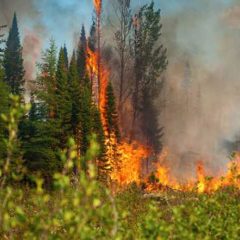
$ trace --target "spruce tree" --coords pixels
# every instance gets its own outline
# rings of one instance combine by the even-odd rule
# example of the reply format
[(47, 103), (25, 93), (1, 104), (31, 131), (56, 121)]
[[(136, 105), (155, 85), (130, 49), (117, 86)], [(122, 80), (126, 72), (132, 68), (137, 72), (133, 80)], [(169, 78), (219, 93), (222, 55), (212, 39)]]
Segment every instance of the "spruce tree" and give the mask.
[(31, 103), (32, 107), (29, 114), (28, 118), (23, 121), (21, 129), (21, 138), (23, 149), (23, 155), (26, 165), (29, 170), (41, 172), (46, 179), (50, 179), (53, 173), (61, 168), (61, 163), (58, 157), (58, 151), (61, 147), (60, 142), (60, 126), (59, 122), (56, 118), (57, 107), (56, 100), (56, 48), (55, 43), (52, 39), (50, 42), (50, 46), (43, 54), (41, 64), (38, 64), (39, 73), (36, 82), (36, 91), (31, 94)]
[(80, 106), (81, 93), (80, 78), (78, 72), (77, 66), (76, 55), (74, 51), (72, 57), (72, 58), (70, 63), (68, 77), (70, 89), (71, 99), (71, 126), (74, 138), (76, 143), (78, 147), (78, 153), (80, 154), (81, 133), (81, 125)]
[(64, 49), (63, 47), (64, 55), (65, 66), (68, 70), (69, 65), (68, 54), (67, 48), (65, 43), (64, 45)]
[(68, 78), (68, 73), (65, 62), (65, 57), (64, 48), (61, 48), (60, 50), (58, 64), (57, 63), (56, 82), (56, 100), (57, 112), (56, 117), (59, 122), (60, 122), (61, 128), (61, 143), (62, 147), (65, 147), (68, 139), (72, 134), (71, 127), (71, 123), (72, 107), (70, 89)]
[(106, 105), (105, 109), (106, 115), (107, 124), (106, 128), (109, 135), (112, 133), (114, 133), (114, 134), (117, 138), (119, 141), (120, 135), (120, 134), (118, 126), (118, 114), (116, 108), (116, 104), (115, 97), (111, 81), (109, 81), (106, 92)]
[(77, 60), (77, 64), (80, 78), (83, 80), (85, 78), (86, 74), (86, 61), (87, 55), (86, 57), (87, 41), (85, 31), (85, 29), (83, 25), (82, 27), (81, 34), (78, 49)]
[(93, 20), (90, 30), (90, 34), (88, 40), (88, 47), (89, 47), (91, 51), (95, 52), (96, 48), (97, 36), (96, 28), (96, 24), (95, 20)]
[(45, 118), (46, 119), (55, 119), (56, 117), (57, 108), (56, 89), (56, 81), (57, 59), (57, 50), (55, 42), (53, 39), (51, 39), (49, 48), (44, 51), (42, 55), (42, 60), (40, 64), (38, 64), (38, 68), (39, 72), (37, 79), (36, 84), (37, 91), (36, 92), (37, 98), (41, 107), (41, 111)]
[(4, 55), (5, 80), (8, 85), (9, 85), (11, 93), (24, 96), (23, 95), (24, 89), (24, 71), (22, 53), (22, 49), (20, 41), (17, 18), (16, 14), (15, 12), (13, 19), (12, 25), (10, 29), (9, 35), (7, 40), (6, 47)]
[(98, 171), (98, 179), (106, 183), (108, 179), (108, 174), (111, 169), (111, 164), (109, 163), (109, 159), (107, 158), (106, 151), (105, 139), (103, 125), (102, 126), (101, 116), (97, 106), (93, 104), (92, 107), (92, 116), (93, 124), (92, 129), (94, 134), (96, 134), (97, 138), (97, 142), (99, 143), (100, 147), (100, 154), (98, 157), (97, 165)]
[(86, 83), (81, 87), (80, 110), (81, 126), (81, 132), (82, 136), (81, 141), (81, 151), (84, 155), (89, 148), (90, 138), (92, 134), (92, 124), (93, 124), (91, 116), (92, 116), (92, 97), (90, 85), (88, 80), (86, 80), (86, 82), (88, 81), (88, 84)]

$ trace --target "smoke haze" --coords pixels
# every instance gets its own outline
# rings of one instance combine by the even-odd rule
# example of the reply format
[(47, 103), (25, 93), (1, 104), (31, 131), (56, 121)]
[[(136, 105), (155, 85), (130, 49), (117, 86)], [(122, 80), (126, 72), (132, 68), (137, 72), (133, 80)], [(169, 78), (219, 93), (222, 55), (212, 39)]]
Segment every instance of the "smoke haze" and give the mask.
[(164, 40), (168, 49), (169, 59), (169, 66), (166, 75), (165, 89), (162, 96), (161, 101), (165, 101), (165, 105), (162, 113), (160, 117), (160, 122), (165, 128), (165, 142), (170, 150), (169, 165), (174, 173), (183, 175), (188, 171), (194, 175), (194, 171), (197, 161), (202, 161), (206, 166), (211, 175), (223, 170), (223, 168), (229, 160), (230, 152), (229, 143), (236, 141), (240, 130), (240, 113), (239, 109), (240, 97), (239, 65), (240, 51), (240, 34), (239, 30), (240, 24), (240, 5), (236, 5), (228, 8), (220, 4), (211, 4), (210, 1), (201, 1), (205, 3), (205, 8), (188, 8), (170, 16), (164, 18)]

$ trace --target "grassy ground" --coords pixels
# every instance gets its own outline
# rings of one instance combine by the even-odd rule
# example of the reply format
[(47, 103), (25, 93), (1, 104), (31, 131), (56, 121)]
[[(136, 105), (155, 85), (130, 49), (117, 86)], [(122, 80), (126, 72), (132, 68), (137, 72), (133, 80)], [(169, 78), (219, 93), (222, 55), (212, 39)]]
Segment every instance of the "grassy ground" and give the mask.
[(95, 181), (82, 177), (76, 185), (61, 177), (57, 185), (58, 188), (50, 192), (44, 191), (39, 184), (37, 189), (9, 187), (0, 191), (1, 204), (1, 230), (0, 235), (2, 239), (122, 239), (224, 239), (239, 239), (240, 233), (240, 192), (232, 188), (223, 189), (211, 195), (168, 191), (156, 194), (146, 194), (134, 184), (130, 186), (123, 191), (112, 196), (109, 191)]

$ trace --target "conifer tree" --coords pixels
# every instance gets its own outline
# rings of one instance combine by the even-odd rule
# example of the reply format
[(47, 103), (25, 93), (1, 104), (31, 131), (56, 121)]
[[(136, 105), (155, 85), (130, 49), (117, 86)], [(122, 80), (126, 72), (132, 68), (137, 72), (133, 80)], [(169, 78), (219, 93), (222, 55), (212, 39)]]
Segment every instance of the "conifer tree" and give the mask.
[(106, 96), (106, 108), (105, 110), (106, 114), (107, 124), (106, 128), (108, 132), (109, 135), (113, 133), (117, 138), (119, 141), (120, 135), (118, 125), (118, 114), (116, 108), (116, 103), (113, 88), (110, 80), (107, 87)]
[(155, 10), (154, 1), (149, 4), (143, 6), (135, 17), (134, 30), (135, 32), (133, 40), (134, 44), (135, 78), (133, 98), (133, 113), (132, 128), (133, 134), (136, 130), (136, 120), (138, 119), (141, 123), (141, 132), (147, 142), (157, 153), (161, 148), (161, 144), (160, 139), (162, 135), (162, 129), (158, 125), (158, 121), (157, 117), (159, 113), (155, 105), (155, 101), (159, 94), (162, 88), (161, 80), (160, 78), (162, 73), (166, 68), (168, 63), (167, 60), (166, 51), (160, 40), (162, 29), (160, 10), (159, 9)]
[(93, 128), (93, 133), (95, 133), (97, 137), (97, 140), (100, 146), (100, 154), (98, 158), (97, 164), (98, 172), (98, 179), (106, 183), (108, 179), (108, 174), (111, 169), (111, 165), (109, 162), (109, 160), (106, 155), (106, 149), (105, 140), (104, 131), (101, 119), (100, 113), (97, 106), (93, 104), (92, 109), (92, 117), (93, 123), (92, 130)]
[(75, 139), (75, 141), (78, 147), (78, 153), (80, 154), (81, 133), (81, 125), (80, 106), (81, 93), (80, 78), (78, 72), (77, 66), (76, 55), (74, 50), (71, 60), (69, 68), (68, 78), (69, 82), (71, 99), (71, 124), (73, 135)]
[(90, 84), (85, 83), (81, 88), (80, 108), (81, 128), (81, 133), (82, 137), (81, 138), (81, 151), (84, 155), (85, 154), (89, 147), (90, 139), (92, 133), (92, 129), (93, 121), (91, 117), (92, 115), (92, 96), (91, 91)]
[(88, 47), (89, 47), (91, 51), (95, 52), (96, 48), (97, 36), (96, 28), (96, 24), (95, 20), (93, 20), (90, 30), (90, 35), (88, 39)]
[(59, 122), (60, 122), (62, 134), (61, 135), (61, 142), (63, 148), (67, 142), (68, 138), (72, 135), (71, 126), (71, 121), (72, 107), (70, 89), (68, 78), (68, 72), (66, 67), (65, 60), (64, 48), (61, 48), (60, 50), (58, 64), (57, 63), (56, 82), (56, 98), (57, 112), (56, 117)]
[(80, 39), (78, 49), (77, 60), (77, 64), (80, 78), (83, 80), (85, 78), (86, 74), (86, 61), (87, 55), (86, 57), (87, 41), (85, 31), (84, 24), (82, 27)]
[(6, 83), (10, 86), (10, 89), (11, 93), (19, 95), (23, 95), (24, 89), (24, 71), (22, 53), (22, 49), (20, 41), (17, 18), (17, 17), (15, 12), (13, 19), (12, 25), (10, 29), (9, 35), (7, 40), (5, 52), (4, 57), (5, 79)]
[(42, 57), (42, 63), (38, 64), (39, 74), (36, 85), (37, 89), (36, 93), (38, 101), (41, 106), (41, 110), (42, 114), (44, 114), (45, 119), (55, 119), (56, 117), (57, 106), (56, 99), (56, 85), (57, 85), (56, 81), (57, 59), (57, 50), (55, 42), (53, 39), (51, 39), (49, 48), (44, 51)]
[(42, 59), (42, 63), (38, 65), (39, 71), (39, 75), (36, 81), (36, 91), (31, 94), (31, 103), (32, 107), (30, 111), (29, 116), (23, 123), (21, 129), (21, 139), (24, 153), (23, 157), (25, 161), (27, 168), (32, 171), (40, 171), (46, 179), (49, 179), (54, 171), (59, 170), (62, 166), (57, 153), (61, 146), (60, 143), (60, 126), (59, 122), (56, 118), (57, 107), (56, 100), (56, 48), (54, 40), (50, 40), (50, 46), (43, 54)]
[(40, 172), (45, 179), (49, 185), (53, 173), (61, 168), (61, 163), (58, 159), (57, 152), (59, 148), (58, 130), (59, 126), (55, 123), (57, 122), (50, 119), (47, 121), (41, 118), (42, 114), (38, 114), (41, 109), (38, 109), (38, 105), (35, 101), (35, 97), (32, 93), (31, 98), (31, 109), (29, 113), (29, 117), (23, 121), (21, 128), (21, 138), (23, 153), (23, 159), (25, 160), (25, 164), (30, 171), (36, 172)]
[(64, 45), (64, 49), (63, 47), (64, 52), (64, 56), (65, 66), (68, 70), (69, 65), (68, 54), (67, 48), (65, 43)]

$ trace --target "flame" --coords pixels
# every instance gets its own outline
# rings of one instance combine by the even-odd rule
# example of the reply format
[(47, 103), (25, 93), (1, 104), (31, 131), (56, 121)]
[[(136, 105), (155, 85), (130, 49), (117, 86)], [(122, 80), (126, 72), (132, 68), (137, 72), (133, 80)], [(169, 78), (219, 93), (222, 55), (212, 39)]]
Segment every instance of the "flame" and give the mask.
[(138, 184), (141, 182), (141, 177), (142, 161), (148, 157), (149, 155), (149, 149), (137, 142), (132, 143), (130, 144), (125, 141), (124, 141), (118, 145), (118, 151), (119, 155), (118, 162), (120, 164), (116, 164), (111, 174), (111, 179), (116, 182), (121, 186), (125, 186), (129, 184), (134, 182)]
[[(177, 181), (171, 175), (169, 168), (163, 165), (158, 164), (157, 169), (155, 173), (155, 177), (157, 178), (157, 182), (151, 183), (147, 182), (147, 186), (146, 190), (151, 192), (156, 191), (166, 190), (166, 187), (175, 190), (186, 192), (186, 191), (193, 192), (193, 191), (199, 193), (199, 194), (206, 193), (210, 194), (215, 192), (221, 188), (232, 186), (240, 189), (240, 153), (236, 153), (234, 159), (229, 162), (228, 167), (227, 173), (225, 175), (218, 177), (210, 177), (206, 175), (205, 167), (202, 162), (199, 162), (196, 167), (196, 180), (189, 180), (183, 184)], [(166, 153), (164, 150), (160, 158), (166, 158)]]
[(101, 14), (102, 8), (102, 0), (93, 0), (94, 5), (96, 12), (98, 16)]
[[(137, 142), (129, 144), (127, 140), (118, 141), (113, 131), (109, 133), (107, 129), (106, 110), (106, 91), (109, 79), (109, 71), (106, 65), (102, 64), (100, 53), (100, 49), (94, 53), (91, 49), (87, 48), (87, 57), (86, 66), (92, 85), (93, 94), (95, 102), (99, 107), (102, 122), (104, 130), (107, 161), (111, 168), (110, 176), (111, 180), (121, 186), (125, 186), (135, 181), (138, 185), (144, 180), (146, 187), (146, 191), (159, 191), (169, 189), (186, 192), (187, 191), (194, 191), (200, 194), (205, 193), (212, 193), (223, 187), (232, 186), (236, 187), (240, 189), (240, 153), (236, 153), (232, 161), (229, 163), (227, 173), (221, 177), (208, 177), (206, 174), (205, 168), (202, 162), (199, 162), (196, 167), (196, 176), (195, 180), (191, 179), (183, 183), (177, 180), (172, 176), (170, 168), (166, 166), (167, 159), (169, 154), (169, 150), (164, 148), (159, 158), (155, 173), (154, 172), (155, 179), (150, 181), (149, 178), (145, 179), (144, 178), (141, 171), (144, 161), (151, 156), (151, 150), (147, 147)], [(94, 4), (99, 20), (101, 15), (102, 5), (102, 0), (94, 0)], [(139, 24), (136, 16), (133, 23), (137, 26)], [(100, 35), (100, 25), (99, 27), (99, 37)]]

